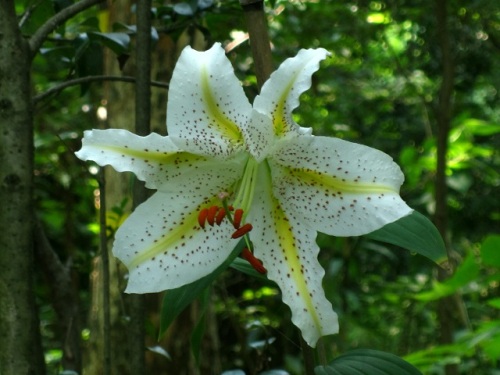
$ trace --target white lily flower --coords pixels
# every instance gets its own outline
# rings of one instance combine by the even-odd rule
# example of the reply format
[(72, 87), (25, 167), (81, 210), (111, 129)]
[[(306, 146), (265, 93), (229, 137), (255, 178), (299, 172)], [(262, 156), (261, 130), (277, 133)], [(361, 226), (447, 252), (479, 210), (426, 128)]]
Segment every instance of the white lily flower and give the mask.
[(287, 59), (264, 85), (253, 106), (248, 101), (220, 44), (215, 44), (209, 51), (199, 53), (187, 46), (182, 52), (171, 79), (167, 115), (168, 137), (156, 134), (140, 137), (123, 130), (94, 130), (85, 132), (82, 149), (76, 155), (83, 160), (93, 160), (102, 166), (111, 164), (118, 172), (131, 171), (150, 188), (158, 191), (138, 208), (116, 232), (113, 253), (129, 268), (128, 293), (158, 292), (188, 284), (212, 272), (226, 259), (239, 240), (231, 238), (236, 228), (248, 230), (252, 227), (233, 223), (233, 216), (217, 221), (217, 225), (203, 225), (208, 207), (222, 207), (221, 192), (225, 192), (225, 203), (243, 211), (243, 223), (252, 223), (253, 229), (248, 233), (255, 257), (261, 260), (269, 278), (279, 285), (285, 302), (291, 309), (293, 323), (300, 328), (305, 341), (313, 348), (321, 336), (339, 332), (337, 317), (322, 288), (324, 272), (317, 259), (319, 249), (315, 241), (317, 232), (338, 236), (354, 236), (367, 234), (412, 212), (398, 194), (404, 178), (400, 169), (389, 156), (375, 149), (334, 138), (313, 136), (310, 129), (301, 127), (293, 121), (292, 112), (299, 104), (299, 96), (311, 86), (311, 77), (328, 53), (325, 49), (301, 50), (296, 57)]

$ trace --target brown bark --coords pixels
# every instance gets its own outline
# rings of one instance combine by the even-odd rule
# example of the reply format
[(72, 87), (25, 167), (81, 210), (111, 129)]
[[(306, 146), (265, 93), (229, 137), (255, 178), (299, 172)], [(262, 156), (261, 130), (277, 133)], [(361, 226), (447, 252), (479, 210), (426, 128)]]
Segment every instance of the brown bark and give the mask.
[(254, 67), (259, 88), (259, 90), (271, 74), (273, 70), (273, 65), (270, 45), (270, 39), (268, 33), (267, 19), (264, 10), (264, 3), (260, 0), (239, 0), (243, 8), (246, 24), (249, 34), (253, 60), (254, 60)]
[(38, 316), (33, 289), (33, 148), (33, 124), (30, 87), (30, 52), (28, 43), (23, 39), (17, 24), (14, 1), (10, 0), (0, 1), (0, 203), (0, 226), (2, 230), (0, 241), (0, 374), (14, 374), (19, 375), (30, 374), (43, 375), (45, 371), (40, 340)]
[[(447, 0), (437, 0), (436, 5), (436, 16), (438, 41), (441, 54), (442, 80), (439, 91), (437, 111), (437, 163), (435, 183), (435, 195), (436, 207), (434, 219), (436, 226), (444, 240), (448, 251), (448, 259), (453, 260), (448, 235), (448, 217), (446, 176), (448, 141), (452, 115), (454, 84), (454, 72), (455, 68), (452, 53), (450, 37)], [(460, 309), (458, 296), (453, 295), (439, 300), (438, 305), (438, 319), (440, 326), (440, 344), (449, 344), (455, 341), (453, 337), (457, 323), (456, 312)], [(446, 375), (459, 375), (458, 365), (452, 364), (445, 367)], [(449, 273), (446, 269), (438, 268), (438, 280), (443, 281), (449, 277)]]
[(35, 223), (35, 250), (37, 264), (44, 275), (51, 294), (51, 301), (58, 318), (58, 322), (57, 326), (63, 352), (63, 356), (61, 364), (63, 369), (76, 371), (77, 373), (81, 373), (82, 362), (80, 341), (81, 337), (81, 329), (78, 306), (78, 299), (73, 289), (73, 285), (71, 275), (68, 268), (64, 266), (57, 255), (52, 248), (39, 221)]
[[(110, 274), (110, 347), (111, 373), (123, 375), (141, 373), (164, 373), (164, 368), (153, 371), (152, 366), (166, 366), (165, 359), (156, 354), (147, 352), (145, 347), (158, 345), (155, 336), (149, 338), (146, 344), (144, 337), (144, 329), (145, 325), (143, 296), (124, 295), (126, 269), (110, 254), (109, 266)], [(165, 114), (167, 91), (163, 88), (153, 90), (152, 121), (146, 115), (149, 109), (144, 109), (147, 104), (139, 103), (136, 110), (135, 86), (128, 83), (105, 82), (102, 96), (106, 103), (108, 117), (103, 127), (126, 129), (139, 134), (148, 134), (151, 122), (157, 132), (165, 133)], [(137, 59), (136, 55), (144, 52), (134, 52), (122, 68), (112, 51), (105, 51), (104, 71), (106, 75), (135, 77), (135, 83), (141, 85), (141, 100), (149, 101), (149, 96), (150, 82), (145, 82), (151, 76), (158, 81), (167, 82), (171, 74), (175, 52), (174, 43), (167, 37), (161, 35), (153, 53), (153, 67), (150, 74)], [(102, 256), (95, 260), (92, 276), (92, 305), (89, 320), (91, 338), (88, 347), (84, 373), (93, 375), (102, 373), (103, 354), (105, 342), (102, 336), (104, 323), (103, 318), (103, 289)], [(133, 178), (131, 174), (119, 173), (108, 167), (105, 172), (107, 210), (120, 205), (123, 199), (128, 198), (130, 203), (133, 195)], [(131, 12), (133, 1), (109, 2), (109, 24), (120, 22), (131, 24), (136, 23), (135, 15)], [(159, 309), (160, 299), (155, 296), (147, 299), (153, 306), (156, 313)], [(134, 113), (139, 114), (137, 121), (145, 125), (148, 129), (135, 129)], [(143, 42), (136, 41), (138, 48), (144, 47)], [(147, 36), (151, 37), (150, 29), (147, 25), (148, 31)], [(132, 205), (128, 204), (126, 210), (130, 210)], [(149, 368), (144, 370), (146, 360)], [(143, 76), (137, 76), (140, 70)], [(140, 4), (141, 7), (148, 4)], [(160, 359), (156, 361), (151, 358)]]
[[(144, 0), (137, 3), (137, 33), (135, 51), (136, 72), (135, 99), (135, 134), (145, 136), (151, 132), (150, 128), (151, 112), (151, 89), (150, 85), (151, 73), (151, 0)], [(145, 299), (144, 295), (135, 294), (127, 296), (127, 302), (130, 319), (129, 334), (129, 340), (130, 362), (131, 372), (137, 374), (146, 374), (145, 355)], [(134, 208), (147, 200), (149, 193), (142, 182), (134, 179), (133, 204)]]

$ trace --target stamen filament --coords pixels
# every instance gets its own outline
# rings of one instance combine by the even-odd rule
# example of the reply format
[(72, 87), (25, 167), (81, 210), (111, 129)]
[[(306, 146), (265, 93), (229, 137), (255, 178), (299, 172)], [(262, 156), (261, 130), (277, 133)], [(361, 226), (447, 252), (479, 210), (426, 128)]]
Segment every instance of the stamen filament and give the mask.
[(245, 171), (239, 185), (239, 190), (233, 204), (243, 210), (243, 220), (250, 210), (251, 204), (255, 190), (256, 185), (258, 168), (259, 164), (253, 157), (249, 158), (245, 167)]

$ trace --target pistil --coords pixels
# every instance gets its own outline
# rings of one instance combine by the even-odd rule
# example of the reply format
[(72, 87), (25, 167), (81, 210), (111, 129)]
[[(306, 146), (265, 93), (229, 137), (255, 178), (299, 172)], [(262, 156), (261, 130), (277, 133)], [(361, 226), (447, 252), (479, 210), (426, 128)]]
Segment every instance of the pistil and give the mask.
[(243, 176), (238, 187), (238, 192), (235, 199), (233, 204), (234, 206), (243, 210), (243, 221), (250, 209), (254, 194), (257, 180), (257, 176), (259, 163), (252, 157), (250, 157), (247, 162)]

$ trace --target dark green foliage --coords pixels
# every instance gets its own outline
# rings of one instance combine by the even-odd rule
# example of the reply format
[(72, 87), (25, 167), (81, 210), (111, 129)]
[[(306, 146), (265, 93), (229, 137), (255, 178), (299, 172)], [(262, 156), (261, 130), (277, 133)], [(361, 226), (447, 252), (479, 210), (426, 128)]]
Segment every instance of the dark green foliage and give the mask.
[[(401, 195), (424, 216), (414, 216), (362, 238), (330, 238), (319, 234), (320, 260), (326, 270), (325, 289), (341, 319), (341, 335), (324, 338), (327, 359), (335, 358), (333, 368), (346, 365), (354, 370), (356, 354), (366, 358), (388, 358), (408, 374), (415, 373), (392, 356), (373, 352), (348, 351), (362, 346), (402, 355), (425, 374), (441, 374), (446, 363), (459, 363), (463, 374), (493, 374), (498, 365), (500, 343), (499, 296), (500, 157), (500, 5), (495, 1), (449, 2), (449, 26), (452, 32), (452, 48), (456, 69), (452, 126), (450, 133), (447, 172), (450, 242), (458, 270), (449, 280), (439, 283), (433, 281), (434, 267), (430, 261), (400, 248), (404, 247), (435, 260), (442, 260), (442, 245), (435, 233), (427, 233), (429, 237), (388, 237), (394, 235), (394, 226), (402, 225), (413, 235), (414, 224), (425, 232), (435, 207), (433, 182), (436, 171), (436, 114), (438, 90), (442, 75), (433, 2), (397, 1), (270, 1), (268, 10), (275, 65), (295, 54), (299, 48), (323, 47), (333, 53), (314, 77), (312, 89), (303, 95), (294, 119), (303, 126), (312, 126), (316, 135), (334, 136), (376, 147), (390, 154), (401, 166), (407, 178)], [(97, 247), (96, 183), (87, 165), (73, 157), (83, 130), (99, 126), (95, 111), (103, 104), (100, 84), (88, 83), (52, 95), (35, 104), (35, 208), (58, 255), (70, 268), (85, 314), (90, 305), (89, 275)], [(246, 263), (238, 260), (217, 281), (204, 279), (197, 291), (189, 290), (185, 300), (175, 298), (175, 309), (169, 301), (179, 290), (166, 294), (162, 333), (182, 308), (209, 284), (213, 285), (211, 298), (218, 323), (224, 368), (250, 368), (256, 358), (266, 364), (258, 368), (286, 368), (288, 373), (301, 374), (298, 334), (290, 325), (289, 310), (282, 305), (276, 286), (263, 279)], [(103, 74), (103, 52), (110, 50), (125, 63), (134, 47), (135, 25), (117, 24), (102, 30), (97, 10), (83, 13), (56, 29), (33, 61), (32, 82), (35, 95), (69, 79)], [(210, 41), (231, 42), (231, 31), (246, 31), (238, 1), (192, 1), (154, 4), (152, 40), (167, 35), (175, 41), (184, 33), (199, 31)], [(456, 293), (462, 294), (465, 319), (455, 333), (456, 343), (439, 347), (439, 329), (433, 301)], [(56, 332), (57, 320), (50, 305), (50, 291), (40, 274), (35, 274), (46, 356), (56, 370), (61, 350)], [(27, 37), (70, 1), (26, 1), (16, 4), (23, 34)], [(243, 42), (228, 53), (250, 99), (258, 93), (248, 43)], [(193, 333), (193, 352), (203, 349), (204, 315)], [(125, 206), (108, 209), (115, 219), (113, 231), (125, 214)], [(328, 375), (328, 366), (316, 372)], [(406, 374), (402, 372), (385, 372), (381, 374)]]
[(222, 272), (228, 268), (236, 257), (240, 254), (245, 244), (242, 241), (231, 253), (225, 261), (212, 273), (190, 284), (174, 289), (167, 291), (164, 295), (161, 315), (162, 315), (160, 330), (159, 334), (162, 336), (177, 316), (194, 300), (200, 296), (202, 292), (210, 286)]
[(373, 350), (360, 349), (341, 355), (329, 364), (325, 366), (318, 366), (315, 370), (315, 375), (405, 375), (422, 375), (422, 373), (408, 363), (396, 356), (391, 354)]

